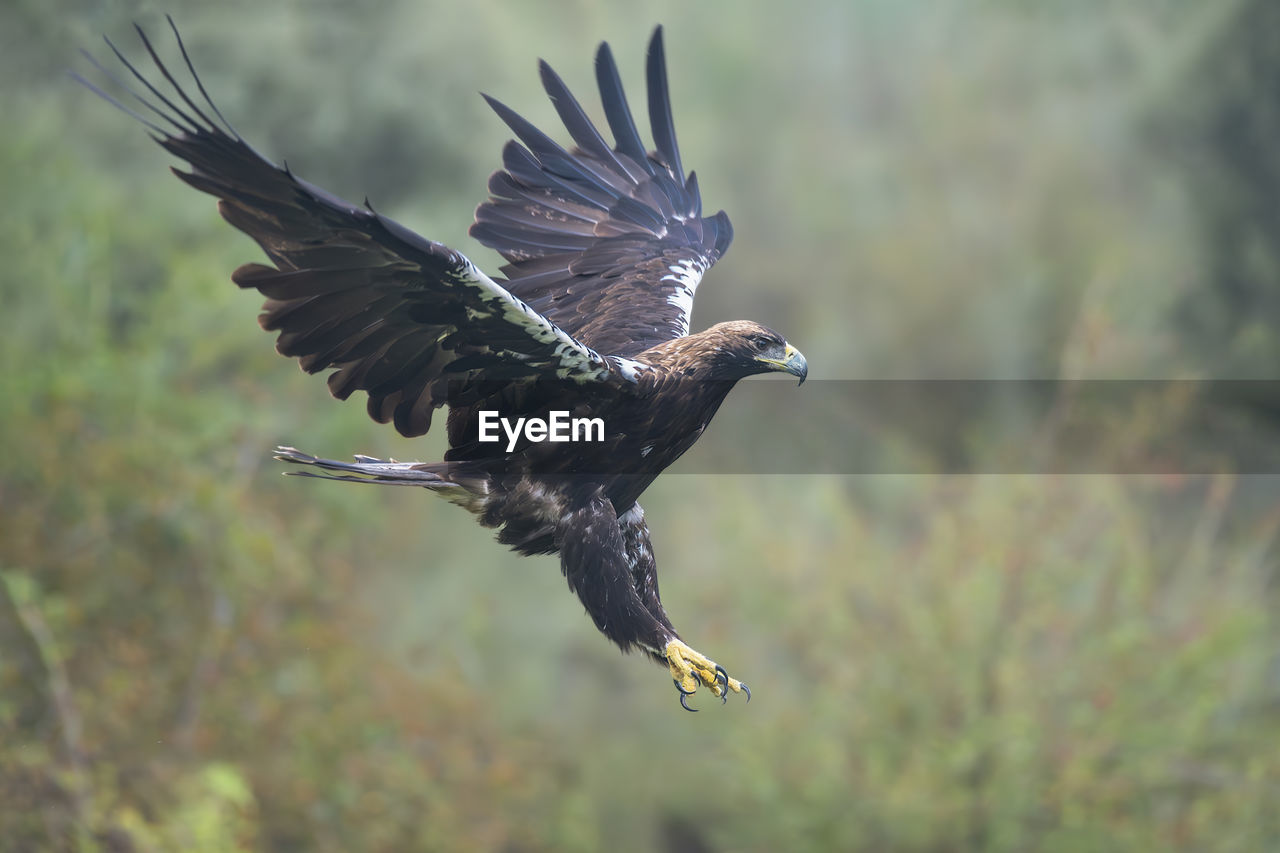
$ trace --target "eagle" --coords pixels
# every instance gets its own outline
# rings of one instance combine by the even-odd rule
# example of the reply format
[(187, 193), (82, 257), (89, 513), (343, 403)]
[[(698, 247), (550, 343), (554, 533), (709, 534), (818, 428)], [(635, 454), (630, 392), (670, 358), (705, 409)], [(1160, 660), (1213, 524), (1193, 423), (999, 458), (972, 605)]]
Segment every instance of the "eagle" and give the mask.
[(512, 133), (469, 234), (505, 258), (500, 277), (490, 277), (458, 251), (420, 236), (365, 204), (354, 206), (276, 165), (245, 142), (218, 110), (199, 78), (172, 18), (167, 19), (191, 82), (180, 84), (140, 25), (134, 27), (159, 76), (146, 77), (109, 38), (104, 40), (133, 82), (84, 53), (131, 105), (77, 74), (79, 82), (144, 124), (156, 142), (191, 168), (173, 172), (190, 186), (216, 197), (222, 218), (258, 242), (270, 263), (245, 263), (231, 279), (266, 296), (259, 325), (277, 334), (276, 349), (310, 373), (326, 372), (331, 395), (343, 400), (362, 390), (370, 416), (410, 438), (428, 433), (434, 411), (445, 407), (448, 450), (441, 462), (400, 462), (358, 455), (349, 463), (279, 447), (276, 458), (304, 467), (294, 473), (329, 479), (425, 488), (466, 509), (521, 555), (558, 554), (564, 576), (600, 632), (624, 651), (639, 650), (668, 669), (683, 707), (700, 686), (725, 702), (730, 693), (751, 694), (746, 685), (682, 640), (660, 600), (655, 552), (639, 498), (652, 481), (696, 442), (737, 380), (777, 370), (805, 380), (806, 358), (777, 333), (753, 321), (732, 321), (691, 332), (691, 315), (698, 283), (731, 243), (732, 227), (724, 211), (704, 217), (696, 173), (685, 173), (674, 132), (661, 25), (652, 32), (645, 66), (652, 151), (642, 142), (608, 43), (598, 46), (594, 67), (610, 144), (549, 64), (539, 62), (541, 82), (573, 142), (567, 149), (492, 96), (484, 98)]

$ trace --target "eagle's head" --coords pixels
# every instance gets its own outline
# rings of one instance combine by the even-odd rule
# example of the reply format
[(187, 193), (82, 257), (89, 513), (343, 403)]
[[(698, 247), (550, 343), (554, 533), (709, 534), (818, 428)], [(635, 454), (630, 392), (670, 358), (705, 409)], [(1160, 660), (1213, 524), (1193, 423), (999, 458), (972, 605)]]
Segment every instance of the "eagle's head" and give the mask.
[(790, 344), (780, 335), (767, 327), (751, 321), (731, 321), (717, 324), (694, 336), (704, 338), (702, 345), (709, 351), (708, 359), (714, 366), (715, 378), (734, 380), (757, 374), (776, 371), (798, 376), (802, 385), (807, 376), (807, 362), (802, 353)]

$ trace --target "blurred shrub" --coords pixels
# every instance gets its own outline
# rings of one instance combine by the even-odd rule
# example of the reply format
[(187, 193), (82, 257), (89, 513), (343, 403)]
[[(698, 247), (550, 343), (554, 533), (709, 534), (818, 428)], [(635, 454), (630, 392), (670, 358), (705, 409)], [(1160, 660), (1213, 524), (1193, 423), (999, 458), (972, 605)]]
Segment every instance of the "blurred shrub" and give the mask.
[(1235, 0), (1220, 6), (1162, 87), (1162, 96), (1151, 105), (1148, 131), (1156, 146), (1181, 172), (1193, 199), (1191, 207), (1204, 264), (1199, 286), (1184, 296), (1176, 317), (1188, 347), (1200, 358), (1203, 369), (1218, 376), (1272, 378), (1280, 361), (1280, 340), (1274, 319), (1280, 316), (1280, 167), (1273, 154), (1280, 143), (1280, 101), (1274, 95), (1280, 88), (1280, 8), (1266, 0)]

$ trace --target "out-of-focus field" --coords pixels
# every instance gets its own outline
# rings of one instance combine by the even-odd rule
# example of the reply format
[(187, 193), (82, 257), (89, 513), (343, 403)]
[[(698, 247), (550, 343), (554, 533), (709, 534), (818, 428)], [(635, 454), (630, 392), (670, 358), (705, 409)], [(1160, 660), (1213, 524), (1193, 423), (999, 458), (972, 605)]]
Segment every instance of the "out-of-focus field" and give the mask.
[[(601, 38), (612, 42), (635, 106), (642, 106), (643, 50), (653, 23), (665, 23), (677, 129), (708, 208), (729, 210), (737, 241), (700, 290), (695, 326), (742, 316), (775, 327), (806, 352), (814, 378), (1278, 378), (1280, 305), (1280, 8), (1269, 2), (1004, 2), (594, 3), (58, 2), (0, 6), (0, 308), (0, 848), (26, 851), (797, 850), (1261, 850), (1280, 836), (1280, 645), (1275, 623), (1280, 479), (1242, 470), (1193, 477), (1166, 452), (1159, 475), (757, 476), (668, 472), (645, 497), (670, 614), (688, 639), (751, 684), (755, 699), (686, 715), (662, 670), (608, 646), (564, 586), (555, 558), (517, 559), (458, 510), (425, 494), (282, 478), (269, 450), (282, 442), (325, 454), (439, 458), (440, 436), (408, 443), (278, 356), (253, 320), (260, 298), (231, 286), (228, 273), (259, 250), (219, 220), (212, 202), (164, 173), (168, 159), (136, 125), (66, 77), (106, 32), (140, 57), (128, 23), (137, 18), (169, 48), (161, 14), (171, 10), (220, 109), (259, 150), (339, 195), (361, 199), (496, 271), (496, 258), (465, 235), (508, 133), (475, 93), (484, 89), (548, 129), (558, 126), (537, 81), (535, 58), (549, 59), (597, 116), (590, 57)], [(1103, 451), (1130, 460), (1178, 417), (1157, 400), (1114, 428)], [(1254, 441), (1276, 440), (1276, 401), (1243, 415)], [(800, 423), (815, 446), (842, 439)]]

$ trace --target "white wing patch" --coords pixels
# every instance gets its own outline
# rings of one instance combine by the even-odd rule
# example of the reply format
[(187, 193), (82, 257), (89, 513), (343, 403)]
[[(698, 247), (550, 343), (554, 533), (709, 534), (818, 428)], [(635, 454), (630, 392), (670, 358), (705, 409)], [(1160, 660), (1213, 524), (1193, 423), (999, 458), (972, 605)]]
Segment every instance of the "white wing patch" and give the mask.
[(632, 359), (618, 356), (610, 356), (609, 359), (617, 368), (620, 374), (627, 380), (631, 382), (637, 382), (640, 374), (652, 370), (652, 366)]
[(666, 301), (678, 309), (677, 330), (678, 334), (674, 337), (682, 337), (689, 334), (694, 297), (698, 286), (707, 268), (706, 264), (696, 258), (689, 258), (668, 266), (670, 273), (662, 277), (661, 281), (674, 283)]
[[(466, 313), (471, 320), (483, 316), (497, 316), (520, 329), (536, 342), (552, 346), (556, 363), (555, 371), (557, 378), (584, 381), (597, 381), (605, 379), (610, 373), (609, 363), (600, 354), (575, 339), (479, 270), (467, 257), (455, 252), (460, 265), (454, 281), (481, 291), (481, 300), (489, 311), (467, 308)], [(506, 350), (507, 355), (526, 360), (530, 357)]]

